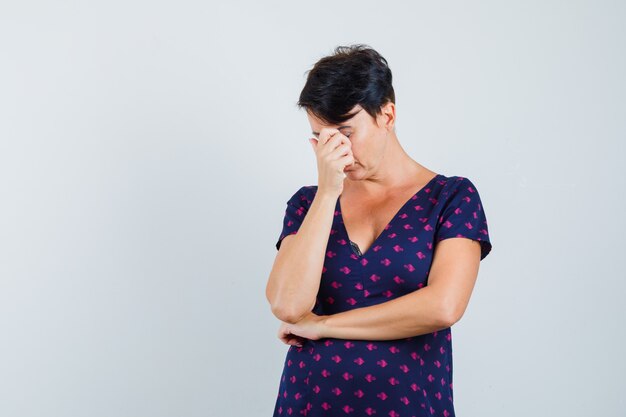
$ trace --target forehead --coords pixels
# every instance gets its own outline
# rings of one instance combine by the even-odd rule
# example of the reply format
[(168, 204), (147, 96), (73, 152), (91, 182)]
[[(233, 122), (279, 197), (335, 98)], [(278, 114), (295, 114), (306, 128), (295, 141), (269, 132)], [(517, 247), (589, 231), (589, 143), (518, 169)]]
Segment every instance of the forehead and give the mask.
[(363, 109), (361, 108), (353, 114), (351, 118), (347, 120), (339, 126), (331, 125), (327, 125), (323, 123), (323, 122), (313, 115), (309, 113), (307, 113), (309, 119), (312, 127), (313, 128), (312, 132), (315, 136), (319, 136), (319, 129), (326, 127), (332, 127), (341, 131), (343, 129), (352, 128), (355, 124), (358, 115)]

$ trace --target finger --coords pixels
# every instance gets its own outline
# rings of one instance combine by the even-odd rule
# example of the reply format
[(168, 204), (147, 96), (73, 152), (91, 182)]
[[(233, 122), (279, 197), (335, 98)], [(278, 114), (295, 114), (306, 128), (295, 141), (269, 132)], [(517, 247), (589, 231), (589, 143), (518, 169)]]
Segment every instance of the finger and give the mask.
[(340, 144), (333, 152), (336, 156), (335, 160), (336, 159), (340, 159), (338, 158), (351, 154), (351, 148), (349, 145), (345, 144)]
[(295, 335), (289, 331), (289, 330), (288, 326), (283, 323), (282, 323), (279, 328), (278, 335), (277, 334), (278, 337), (284, 344), (293, 345), (297, 343), (296, 339), (300, 336)]
[(294, 346), (298, 346), (300, 347), (302, 346), (301, 342), (298, 338), (292, 337), (290, 338), (288, 338), (285, 342), (286, 344)]
[(278, 338), (279, 338), (282, 340), (287, 338), (290, 333), (284, 323), (282, 324), (281, 324), (277, 333)]
[(340, 132), (338, 129), (332, 128), (322, 128), (320, 130), (318, 138), (319, 138), (319, 142), (325, 145), (331, 137)]
[(354, 157), (351, 155), (353, 154), (350, 154), (343, 157), (338, 160), (340, 164), (341, 169), (343, 172), (343, 169), (354, 164)]
[(348, 138), (344, 135), (339, 132), (329, 138), (329, 140), (323, 145), (325, 150), (329, 153), (332, 152), (339, 146), (343, 144), (348, 144), (349, 142)]
[[(348, 129), (348, 127), (347, 126), (343, 126), (335, 130), (339, 131), (337, 132), (333, 132), (330, 136), (330, 138), (337, 136), (341, 137), (342, 138), (342, 142), (346, 142), (351, 144), (350, 140), (347, 134), (345, 134), (343, 129)], [(336, 134), (339, 133), (339, 135)]]

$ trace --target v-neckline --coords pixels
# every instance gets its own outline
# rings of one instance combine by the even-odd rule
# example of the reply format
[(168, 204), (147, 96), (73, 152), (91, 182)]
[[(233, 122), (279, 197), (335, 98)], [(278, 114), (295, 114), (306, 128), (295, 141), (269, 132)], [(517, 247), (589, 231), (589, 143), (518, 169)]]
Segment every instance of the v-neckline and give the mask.
[(407, 205), (414, 200), (430, 186), (442, 174), (436, 174), (422, 187), (417, 191), (398, 209), (379, 234), (365, 251), (366, 252), (362, 252), (357, 243), (351, 240), (346, 226), (344, 221), (342, 207), (341, 209), (340, 196), (337, 200), (337, 203), (341, 224), (346, 237), (350, 245), (354, 244), (360, 253), (359, 258), (366, 256), (377, 244), (384, 234)]

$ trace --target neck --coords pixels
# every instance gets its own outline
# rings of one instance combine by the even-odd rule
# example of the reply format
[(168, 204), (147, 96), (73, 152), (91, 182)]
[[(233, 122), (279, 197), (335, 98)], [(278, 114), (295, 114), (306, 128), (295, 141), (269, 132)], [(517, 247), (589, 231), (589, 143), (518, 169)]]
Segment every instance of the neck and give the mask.
[(411, 158), (405, 151), (400, 144), (395, 132), (390, 132), (384, 140), (386, 141), (382, 156), (377, 165), (366, 172), (366, 178), (352, 180), (346, 177), (344, 184), (346, 187), (367, 195), (381, 195), (387, 193), (391, 190), (406, 187), (414, 187), (417, 178), (423, 175), (430, 174), (431, 172)]

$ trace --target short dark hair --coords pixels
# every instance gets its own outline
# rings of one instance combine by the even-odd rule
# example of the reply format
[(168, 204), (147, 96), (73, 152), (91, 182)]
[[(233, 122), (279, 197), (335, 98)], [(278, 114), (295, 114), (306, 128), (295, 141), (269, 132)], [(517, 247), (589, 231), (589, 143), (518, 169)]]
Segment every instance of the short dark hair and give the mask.
[(372, 48), (364, 44), (356, 44), (347, 46), (336, 46), (333, 54), (322, 58), (309, 70), (306, 82), (300, 94), (297, 106), (303, 108), (324, 122), (330, 124), (339, 124), (351, 118), (354, 114), (347, 114), (357, 103), (374, 118), (381, 113), (381, 107), (388, 102), (395, 102), (395, 94), (392, 84), (392, 73), (385, 58)]

